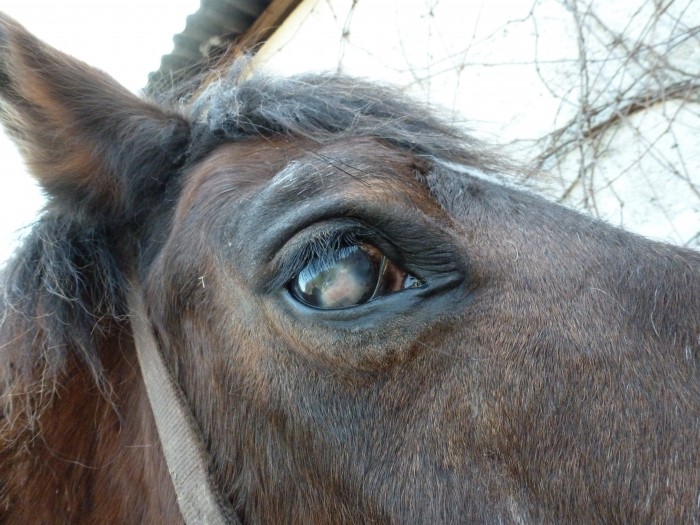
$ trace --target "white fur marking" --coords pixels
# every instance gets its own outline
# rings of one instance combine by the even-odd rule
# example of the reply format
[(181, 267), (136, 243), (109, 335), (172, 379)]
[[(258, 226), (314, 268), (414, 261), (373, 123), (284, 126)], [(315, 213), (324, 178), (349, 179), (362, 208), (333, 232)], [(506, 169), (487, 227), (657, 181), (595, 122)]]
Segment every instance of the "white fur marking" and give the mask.
[(290, 184), (298, 169), (299, 163), (295, 161), (291, 161), (287, 166), (274, 176), (270, 182), (270, 187), (275, 187), (279, 186), (284, 188)]

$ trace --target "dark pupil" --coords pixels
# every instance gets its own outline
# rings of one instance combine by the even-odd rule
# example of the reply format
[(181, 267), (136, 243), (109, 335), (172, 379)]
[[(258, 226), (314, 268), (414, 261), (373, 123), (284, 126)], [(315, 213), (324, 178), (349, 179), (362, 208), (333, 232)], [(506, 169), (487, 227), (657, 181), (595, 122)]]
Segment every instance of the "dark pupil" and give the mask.
[(315, 260), (305, 267), (294, 281), (292, 286), (294, 294), (303, 302), (316, 308), (333, 309), (354, 306), (368, 301), (373, 295), (379, 279), (381, 263), (381, 257), (374, 257), (359, 246), (351, 245), (340, 249), (324, 258)]

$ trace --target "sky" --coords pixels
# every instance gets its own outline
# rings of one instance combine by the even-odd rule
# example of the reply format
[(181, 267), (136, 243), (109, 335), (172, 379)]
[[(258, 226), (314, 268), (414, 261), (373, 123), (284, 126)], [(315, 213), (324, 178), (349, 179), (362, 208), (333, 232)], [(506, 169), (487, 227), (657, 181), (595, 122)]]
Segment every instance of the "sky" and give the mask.
[[(132, 91), (137, 92), (146, 85), (148, 73), (160, 67), (160, 57), (173, 49), (172, 37), (184, 29), (187, 16), (199, 8), (199, 0), (127, 0), (111, 1), (77, 0), (0, 0), (0, 10), (16, 20), (40, 38), (55, 47), (107, 72)], [(24, 168), (21, 158), (14, 146), (4, 135), (0, 134), (0, 253), (0, 263), (6, 260), (16, 246), (17, 240), (34, 220), (43, 203), (43, 197)]]
[[(497, 143), (541, 137), (567, 120), (577, 108), (578, 41), (570, 23), (571, 14), (563, 1), (537, 1), (538, 19), (534, 26), (528, 13), (532, 6), (519, 0), (424, 0), (364, 0), (326, 0), (303, 3), (290, 19), (298, 19), (285, 31), (278, 32), (259, 54), (268, 70), (286, 74), (309, 68), (335, 70), (341, 61), (345, 72), (364, 77), (373, 77), (414, 89), (413, 95), (457, 110), (461, 119), (487, 140)], [(697, 145), (697, 113), (689, 110), (682, 114), (672, 107), (658, 105), (613, 129), (606, 153), (594, 162), (596, 181), (595, 211), (600, 218), (648, 236), (682, 244), (698, 234), (697, 196), (687, 190), (688, 182), (666, 166), (666, 159), (679, 159), (681, 171), (695, 174), (700, 161)], [(184, 29), (187, 15), (196, 11), (200, 0), (0, 0), (0, 8), (49, 44), (107, 72), (135, 93), (146, 84), (148, 73), (158, 68), (161, 56), (172, 51), (172, 37)], [(0, 135), (0, 264), (16, 246), (17, 237), (28, 229), (44, 201), (13, 146)], [(571, 193), (569, 176), (579, 173), (578, 157), (572, 153), (549, 179), (572, 196), (566, 204), (581, 208), (590, 200), (588, 183)], [(627, 9), (629, 16), (608, 12), (608, 20), (617, 23), (636, 16), (636, 27), (648, 31), (647, 19), (636, 11), (642, 0), (596, 4), (596, 9)], [(697, 63), (697, 39), (682, 38), (688, 49), (673, 45), (692, 70)], [(696, 0), (682, 0), (697, 11), (683, 10), (684, 23), (693, 27), (700, 18)], [(605, 75), (595, 75), (593, 80), (605, 86), (616, 84)], [(659, 25), (659, 36), (663, 41), (666, 29)], [(558, 186), (549, 195), (559, 199)], [(410, 23), (416, 19), (422, 25), (417, 29)], [(567, 76), (567, 63), (575, 74)], [(678, 20), (669, 15), (675, 29)]]

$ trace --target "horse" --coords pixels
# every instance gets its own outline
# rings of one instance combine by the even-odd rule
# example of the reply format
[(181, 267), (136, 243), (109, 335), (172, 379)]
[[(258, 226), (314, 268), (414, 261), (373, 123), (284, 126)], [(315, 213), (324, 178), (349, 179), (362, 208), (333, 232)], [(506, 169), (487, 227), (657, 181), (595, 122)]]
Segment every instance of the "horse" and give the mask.
[[(549, 202), (516, 183), (515, 167), (494, 149), (392, 88), (337, 75), (311, 74), (282, 78), (252, 70), (250, 60), (237, 60), (182, 98), (140, 99), (103, 73), (53, 49), (4, 14), (0, 18), (0, 117), (48, 198), (47, 206), (4, 270), (1, 333), (0, 520), (4, 523), (431, 523), (699, 523), (700, 514), (700, 253), (654, 242)], [(173, 445), (159, 421), (177, 411), (172, 428), (190, 431)], [(150, 382), (151, 358), (166, 372)], [(213, 500), (212, 514), (186, 509)], [(204, 466), (179, 471), (170, 459)], [(188, 499), (180, 494), (190, 478), (190, 492), (205, 494)], [(181, 401), (173, 405), (158, 404), (173, 396)]]

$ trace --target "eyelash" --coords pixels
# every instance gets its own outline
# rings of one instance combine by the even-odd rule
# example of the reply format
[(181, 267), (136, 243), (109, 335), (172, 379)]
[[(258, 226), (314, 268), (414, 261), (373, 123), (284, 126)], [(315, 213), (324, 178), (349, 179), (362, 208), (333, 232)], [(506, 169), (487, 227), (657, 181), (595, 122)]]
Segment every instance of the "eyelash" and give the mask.
[(367, 240), (368, 235), (363, 235), (356, 227), (343, 229), (326, 229), (322, 230), (293, 248), (281, 260), (268, 284), (267, 289), (268, 293), (274, 293), (288, 286), (291, 281), (313, 260), (323, 261), (333, 249), (339, 249), (345, 246), (362, 243)]

